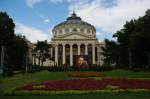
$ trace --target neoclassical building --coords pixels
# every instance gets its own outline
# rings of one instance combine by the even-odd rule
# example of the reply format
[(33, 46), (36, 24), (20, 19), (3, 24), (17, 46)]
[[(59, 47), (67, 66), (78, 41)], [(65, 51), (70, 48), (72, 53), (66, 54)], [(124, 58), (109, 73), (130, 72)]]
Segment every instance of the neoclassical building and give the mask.
[[(103, 42), (99, 42), (97, 38), (96, 37), (96, 30), (94, 26), (84, 21), (73, 12), (71, 16), (66, 19), (66, 21), (62, 22), (54, 27), (52, 30), (53, 36), (51, 39), (51, 41), (49, 43), (50, 48), (49, 49), (49, 53), (50, 57), (47, 59), (46, 60), (43, 65), (46, 66), (64, 65), (67, 66), (90, 66), (93, 64), (95, 64), (99, 65), (103, 64), (103, 55), (100, 53), (102, 52), (101, 47), (105, 45), (104, 44)], [(38, 63), (41, 63), (38, 58), (39, 55), (41, 55), (37, 52), (35, 53), (31, 53), (33, 54), (32, 61), (33, 63), (31, 64), (36, 64), (41, 65)], [(36, 47), (34, 44), (33, 49)]]
[[(66, 19), (66, 21), (62, 22), (54, 27), (52, 30), (53, 36), (50, 43), (51, 45), (50, 51), (50, 55), (51, 59), (52, 59), (50, 63), (54, 65), (54, 64), (57, 65), (61, 64), (69, 66), (75, 66), (83, 63), (87, 65), (96, 64), (103, 64), (103, 57), (101, 54), (101, 47), (104, 46), (104, 43), (98, 41), (98, 40), (96, 37), (96, 30), (94, 26), (84, 21), (73, 12), (71, 16)], [(52, 62), (53, 59), (53, 64)]]

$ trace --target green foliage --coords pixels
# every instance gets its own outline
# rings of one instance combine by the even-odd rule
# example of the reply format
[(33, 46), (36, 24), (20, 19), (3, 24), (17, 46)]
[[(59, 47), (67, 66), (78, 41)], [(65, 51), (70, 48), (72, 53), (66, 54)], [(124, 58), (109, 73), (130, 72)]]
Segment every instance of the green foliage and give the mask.
[(105, 63), (101, 66), (101, 70), (109, 71), (114, 69), (114, 66), (110, 63)]
[(30, 65), (28, 69), (28, 73), (33, 73), (38, 72), (44, 69), (38, 65)]
[(113, 65), (112, 67), (111, 64), (105, 64), (101, 66), (102, 65), (98, 65), (94, 64), (93, 65), (88, 67), (89, 68), (82, 68), (75, 66), (69, 66), (61, 65), (50, 67), (44, 67), (46, 68), (43, 67), (44, 70), (47, 70), (51, 72), (66, 71), (64, 72), (71, 71), (108, 71), (113, 69)]
[(114, 64), (118, 64), (118, 57), (119, 59), (118, 50), (119, 50), (118, 45), (116, 42), (111, 40), (110, 42), (108, 39), (105, 39), (105, 47), (102, 47), (103, 52), (101, 53), (105, 56), (104, 60), (104, 64), (105, 63), (113, 64), (112, 63)]
[(4, 67), (3, 65), (4, 74), (5, 76), (9, 75), (7, 76), (12, 76), (14, 70), (21, 70), (25, 68), (24, 66), (25, 64), (25, 58), (26, 54), (25, 53), (27, 52), (28, 48), (27, 42), (26, 42), (24, 37), (15, 35), (14, 30), (15, 25), (12, 19), (8, 16), (6, 12), (0, 12), (0, 56), (1, 54), (1, 49), (3, 45), (5, 49), (4, 52), (5, 53), (4, 60)]
[(150, 66), (150, 46), (150, 28), (149, 30), (150, 24), (150, 10), (147, 10), (144, 16), (137, 19), (132, 19), (131, 21), (127, 22), (126, 23), (122, 29), (116, 32), (113, 36), (114, 37), (117, 39), (117, 42), (113, 41), (105, 40), (106, 47), (103, 49), (104, 53), (103, 54), (105, 57), (104, 61), (109, 63), (113, 63), (117, 65), (118, 66), (128, 67), (133, 68), (146, 68)]
[(104, 93), (102, 94), (96, 93), (80, 94), (58, 94), (52, 95), (54, 94), (50, 95), (25, 95), (9, 96), (0, 96), (1, 99), (101, 99), (99, 98), (104, 99), (110, 99), (111, 96), (111, 99), (148, 99), (146, 98), (150, 97), (150, 94), (145, 92), (134, 93), (130, 93), (126, 92), (127, 93)]
[(25, 61), (26, 53), (28, 50), (28, 46), (25, 40), (20, 36), (15, 36), (13, 41), (11, 45), (9, 45), (7, 49), (8, 49), (8, 53), (9, 61), (8, 59), (9, 68), (12, 68), (14, 70), (21, 70), (25, 69)]
[[(34, 56), (37, 57), (39, 61), (38, 65), (42, 64), (43, 66), (43, 62), (47, 60), (46, 59), (50, 57), (49, 53), (49, 49), (50, 45), (46, 42), (48, 41), (38, 41), (36, 45), (36, 48), (32, 51), (35, 53), (36, 53), (38, 54)], [(40, 64), (40, 62), (41, 62), (41, 63)]]
[(14, 29), (15, 25), (12, 19), (8, 16), (6, 12), (0, 12), (0, 45), (6, 45), (10, 43), (11, 43), (12, 40), (14, 36)]

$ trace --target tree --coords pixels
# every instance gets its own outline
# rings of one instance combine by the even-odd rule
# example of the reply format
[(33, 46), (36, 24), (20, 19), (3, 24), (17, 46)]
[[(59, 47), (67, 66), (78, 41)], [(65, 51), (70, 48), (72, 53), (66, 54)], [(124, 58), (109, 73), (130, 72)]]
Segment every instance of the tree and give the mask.
[(131, 20), (130, 22), (126, 22), (126, 25), (125, 23), (124, 28), (119, 31), (118, 31), (112, 36), (117, 38), (117, 43), (118, 41), (120, 55), (119, 55), (120, 57), (119, 64), (123, 66), (123, 65), (131, 67), (132, 63), (131, 57), (132, 55), (132, 49), (130, 43), (131, 45), (131, 41), (132, 39), (130, 37), (135, 27), (135, 20)]
[(26, 59), (26, 54), (27, 56), (26, 52), (28, 51), (28, 47), (27, 43), (24, 39), (24, 37), (17, 35), (19, 36), (15, 36), (11, 45), (8, 46), (8, 51), (9, 49), (8, 53), (9, 57), (8, 64), (9, 62), (9, 67), (13, 69), (14, 70), (24, 70), (25, 69)]
[(15, 70), (20, 70), (24, 69), (24, 61), (23, 63), (24, 58), (24, 54), (28, 49), (28, 47), (26, 41), (22, 38), (24, 37), (15, 35), (14, 31), (15, 25), (12, 19), (8, 16), (6, 12), (0, 12), (0, 47), (1, 63), (2, 71), (5, 71), (2, 73), (7, 74), (8, 72), (11, 76), (11, 73)]
[(5, 53), (4, 49), (7, 49), (7, 46), (12, 42), (14, 35), (14, 29), (15, 25), (12, 19), (8, 16), (6, 12), (0, 12), (0, 48), (1, 54), (0, 52), (1, 58), (1, 66), (0, 70), (1, 68), (1, 73), (3, 73), (3, 67), (4, 69), (3, 65), (4, 67), (5, 56), (4, 55), (8, 54), (6, 53)]
[(0, 39), (0, 45), (5, 45), (9, 44), (12, 40), (14, 36), (14, 29), (15, 25), (12, 19), (8, 16), (6, 12), (0, 12), (0, 36), (1, 34)]
[(34, 50), (37, 54), (38, 56), (37, 57), (39, 62), (38, 65), (42, 65), (43, 67), (43, 62), (47, 60), (46, 59), (50, 57), (49, 54), (49, 47), (50, 47), (47, 42), (48, 41), (38, 41), (36, 45), (36, 48)]
[(102, 47), (103, 52), (101, 53), (105, 56), (104, 61), (106, 63), (118, 65), (119, 54), (118, 49), (119, 51), (117, 43), (115, 41), (111, 40), (111, 41), (107, 39), (105, 39), (105, 47)]
[[(108, 41), (110, 40), (105, 40), (106, 44), (106, 46), (103, 51), (104, 51), (105, 60), (117, 61), (120, 66), (124, 66), (127, 67), (127, 66), (131, 68), (145, 68), (149, 66), (150, 67), (150, 31), (149, 26), (150, 28), (150, 10), (147, 10), (144, 16), (137, 19), (133, 19), (130, 21), (126, 22), (123, 28), (115, 33), (113, 36), (114, 37), (118, 40), (116, 42)], [(113, 57), (116, 55), (117, 58)], [(116, 52), (116, 54), (114, 50), (118, 51)]]

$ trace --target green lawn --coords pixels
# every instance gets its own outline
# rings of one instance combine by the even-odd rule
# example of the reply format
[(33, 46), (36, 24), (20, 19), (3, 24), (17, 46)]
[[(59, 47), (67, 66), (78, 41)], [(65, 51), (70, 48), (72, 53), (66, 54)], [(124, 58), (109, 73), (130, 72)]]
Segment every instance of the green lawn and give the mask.
[(114, 71), (104, 72), (104, 73), (106, 77), (112, 77), (117, 78), (118, 77), (131, 78), (145, 79), (149, 79), (150, 81), (150, 72), (147, 72), (143, 71), (137, 72), (126, 70), (112, 70)]
[[(15, 87), (21, 86), (28, 83), (35, 82), (40, 82), (48, 80), (56, 80), (73, 79), (71, 78), (70, 78), (66, 75), (70, 72), (55, 72), (41, 71), (43, 72), (31, 73), (19, 74), (12, 76), (14, 77), (9, 77), (3, 78), (5, 77), (0, 77), (0, 92), (3, 92)], [(89, 99), (93, 97), (97, 98), (99, 97), (103, 97), (101, 98), (107, 99), (111, 97), (115, 97), (113, 98), (116, 99), (116, 97), (119, 97), (123, 99), (129, 99), (129, 97), (135, 99), (133, 98), (140, 99), (149, 99), (145, 97), (150, 97), (150, 94), (146, 93), (135, 94), (129, 93), (119, 94), (118, 95), (114, 94), (99, 94), (77, 95), (59, 95), (41, 96), (32, 96), (33, 97), (39, 97), (36, 99), (41, 99), (43, 97), (45, 99), (50, 98), (50, 97), (59, 99), (60, 98), (62, 99), (62, 97), (67, 98), (71, 97), (72, 99), (76, 98), (85, 99), (83, 98)], [(104, 77), (102, 78), (107, 78), (111, 77), (116, 78), (120, 77), (127, 78), (146, 79), (150, 80), (150, 72), (143, 72), (145, 71), (137, 72), (121, 70), (112, 70), (114, 71), (102, 72), (104, 73)], [(18, 99), (22, 98), (23, 99), (27, 98), (30, 99), (31, 96), (14, 96), (13, 98), (12, 96), (11, 99), (17, 99), (17, 97), (19, 98)], [(0, 98), (3, 99), (7, 98), (9, 99), (10, 97), (11, 96), (1, 96)], [(138, 95), (140, 96), (137, 96)], [(125, 98), (122, 98), (123, 97)]]
[(41, 82), (47, 80), (57, 80), (70, 79), (67, 77), (67, 73), (65, 72), (55, 72), (41, 71), (43, 72), (31, 73), (19, 74), (15, 75), (12, 77), (3, 78), (1, 77), (2, 80), (0, 85), (1, 87), (0, 91), (3, 91), (4, 89), (4, 91), (8, 89), (20, 86), (28, 83), (35, 82)]
[(150, 99), (150, 94), (148, 93), (121, 93), (119, 94), (90, 94), (74, 95), (65, 95), (67, 94), (63, 95), (62, 94), (60, 95), (47, 95), (39, 96), (41, 95), (35, 96), (30, 95), (32, 96), (0, 96), (0, 99)]

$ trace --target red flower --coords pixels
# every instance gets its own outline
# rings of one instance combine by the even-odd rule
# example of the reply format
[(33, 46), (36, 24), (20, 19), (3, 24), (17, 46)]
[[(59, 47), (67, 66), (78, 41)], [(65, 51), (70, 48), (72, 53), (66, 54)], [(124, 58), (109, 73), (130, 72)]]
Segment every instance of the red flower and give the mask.
[[(101, 80), (87, 79), (76, 79), (72, 80), (62, 80), (46, 81), (45, 82), (38, 84), (29, 84), (24, 86), (19, 89), (21, 90), (25, 90), (29, 91), (36, 90), (51, 90), (49, 91), (54, 90), (96, 90), (105, 89), (108, 85), (117, 86), (122, 89), (149, 89), (150, 91), (150, 81), (148, 80), (129, 79), (105, 79)], [(37, 86), (38, 87), (33, 87), (33, 86)]]

